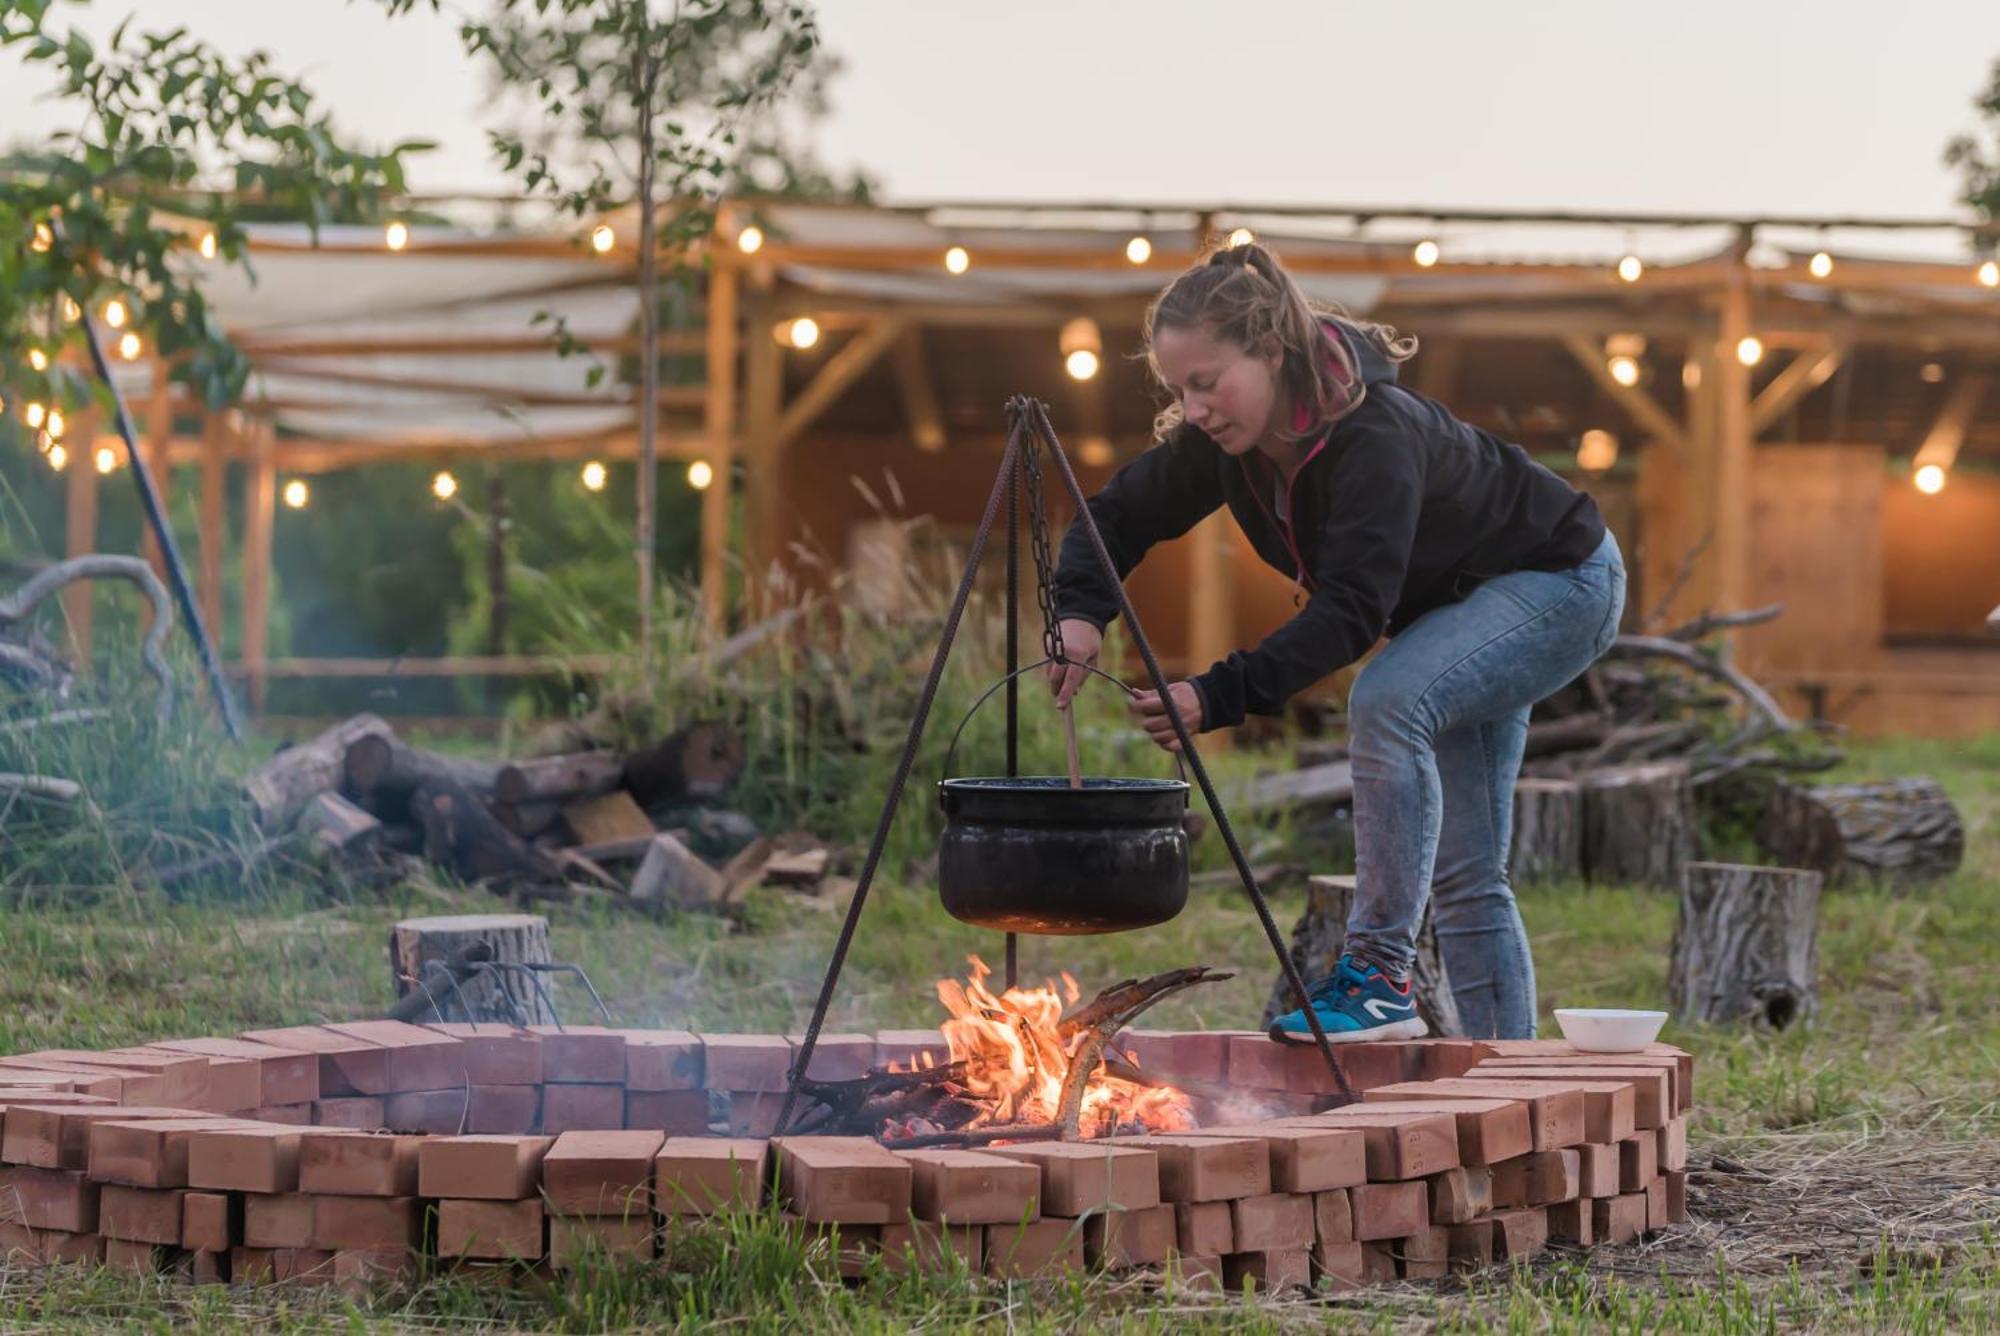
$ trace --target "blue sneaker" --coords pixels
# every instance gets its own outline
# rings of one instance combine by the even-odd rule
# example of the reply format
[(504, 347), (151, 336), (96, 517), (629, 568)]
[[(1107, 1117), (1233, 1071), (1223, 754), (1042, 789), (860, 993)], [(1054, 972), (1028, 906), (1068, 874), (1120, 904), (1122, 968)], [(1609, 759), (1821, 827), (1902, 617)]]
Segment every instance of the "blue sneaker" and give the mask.
[[(1343, 954), (1333, 975), (1314, 984), (1308, 996), (1330, 1041), (1336, 1043), (1425, 1037), (1429, 1030), (1418, 1014), (1412, 983), (1393, 983), (1376, 967)], [(1315, 1041), (1303, 1010), (1295, 1010), (1275, 1018), (1268, 1031), (1274, 1041), (1309, 1045)]]

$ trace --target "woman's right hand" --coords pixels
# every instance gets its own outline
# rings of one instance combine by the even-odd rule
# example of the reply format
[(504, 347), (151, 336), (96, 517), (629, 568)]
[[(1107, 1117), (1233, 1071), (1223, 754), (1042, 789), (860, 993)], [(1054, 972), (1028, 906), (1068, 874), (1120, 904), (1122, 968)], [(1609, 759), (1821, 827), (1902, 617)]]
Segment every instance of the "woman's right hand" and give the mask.
[(1066, 708), (1089, 676), (1085, 668), (1097, 666), (1103, 639), (1102, 631), (1090, 621), (1072, 618), (1061, 620), (1058, 625), (1067, 663), (1049, 662), (1044, 670), (1058, 708)]

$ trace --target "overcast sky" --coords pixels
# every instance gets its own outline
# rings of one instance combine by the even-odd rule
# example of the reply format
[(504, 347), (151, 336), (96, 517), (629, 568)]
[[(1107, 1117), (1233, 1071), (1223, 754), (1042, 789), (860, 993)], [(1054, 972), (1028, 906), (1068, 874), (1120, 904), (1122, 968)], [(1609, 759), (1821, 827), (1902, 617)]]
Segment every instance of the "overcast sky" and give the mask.
[[(847, 63), (817, 143), (829, 164), (866, 167), (892, 198), (1110, 199), (1182, 203), (1303, 202), (1928, 216), (1954, 212), (1955, 180), (1939, 159), (1947, 137), (1973, 127), (1972, 101), (2000, 49), (2000, 4), (1993, 0), (1621, 3), (1604, 0), (1467, 0), (1430, 4), (1317, 0), (826, 0), (819, 6), (826, 43)], [(103, 29), (137, 7), (147, 28), (183, 23), (227, 48), (264, 47), (316, 87), (348, 128), (374, 142), (421, 135), (442, 146), (413, 164), (418, 191), (507, 189), (484, 150), (481, 78), (457, 46), (454, 12), (388, 21), (376, 0), (100, 0), (72, 13)], [(0, 142), (49, 123), (44, 81), (15, 64), (0, 54)]]

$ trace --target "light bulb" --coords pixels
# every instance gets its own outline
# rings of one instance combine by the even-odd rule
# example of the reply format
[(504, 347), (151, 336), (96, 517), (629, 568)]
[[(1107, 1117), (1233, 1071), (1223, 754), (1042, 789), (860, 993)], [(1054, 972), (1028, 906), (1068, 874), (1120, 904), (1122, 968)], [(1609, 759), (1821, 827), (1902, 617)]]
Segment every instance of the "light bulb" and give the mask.
[(65, 469), (69, 460), (69, 455), (65, 446), (58, 442), (50, 442), (45, 452), (45, 457), (52, 471), (60, 473)]
[(1256, 239), (1254, 231), (1246, 227), (1238, 227), (1230, 232), (1227, 239), (1228, 248), (1233, 249), (1254, 243)]
[(582, 467), (580, 476), (583, 485), (588, 491), (599, 492), (605, 487), (608, 479), (608, 471), (602, 462), (594, 460), (588, 462)]
[(1764, 353), (1764, 347), (1760, 339), (1753, 335), (1742, 338), (1736, 346), (1736, 358), (1745, 367), (1756, 366), (1761, 360)]
[(1810, 274), (1816, 279), (1824, 279), (1830, 275), (1834, 267), (1834, 260), (1828, 252), (1822, 250), (1815, 253), (1811, 258), (1808, 266)]
[(736, 244), (740, 252), (746, 254), (754, 254), (760, 249), (765, 239), (762, 229), (753, 224), (745, 227), (738, 233)]
[(784, 327), (785, 335), (783, 342), (796, 349), (809, 349), (817, 344), (820, 338), (821, 331), (817, 321), (810, 317), (802, 316), (791, 321)]
[(394, 221), (387, 225), (384, 232), (384, 243), (390, 251), (403, 251), (410, 240), (410, 232), (406, 224), (400, 221)]
[(24, 423), (31, 429), (39, 429), (43, 427), (47, 419), (47, 409), (43, 404), (31, 401), (24, 406), (23, 413)]
[(966, 249), (960, 246), (954, 246), (948, 249), (944, 257), (944, 265), (948, 272), (957, 275), (965, 273), (969, 267), (970, 257)]
[(616, 236), (614, 231), (609, 225), (599, 224), (590, 232), (590, 245), (597, 254), (604, 254), (610, 252), (616, 244)]
[(1636, 282), (1642, 276), (1644, 269), (1642, 261), (1635, 255), (1627, 254), (1618, 261), (1617, 272), (1619, 278), (1628, 283)]
[(97, 473), (101, 475), (108, 475), (116, 469), (119, 461), (117, 453), (109, 444), (97, 447), (94, 453), (94, 465)]
[(1617, 461), (1619, 446), (1617, 435), (1602, 429), (1590, 429), (1581, 434), (1576, 455), (1577, 465), (1581, 470), (1592, 473), (1601, 473), (1610, 469)]
[(1418, 266), (1427, 268), (1433, 266), (1438, 262), (1441, 253), (1439, 244), (1432, 240), (1426, 239), (1417, 243), (1413, 249), (1412, 258)]
[(46, 413), (46, 432), (52, 438), (59, 438), (64, 435), (66, 427), (64, 416), (60, 410), (52, 407)]
[(1129, 262), (1135, 265), (1144, 265), (1152, 256), (1152, 245), (1149, 239), (1142, 235), (1135, 235), (1128, 242), (1125, 249), (1125, 255)]
[(1096, 353), (1088, 349), (1078, 349), (1066, 355), (1065, 369), (1072, 378), (1078, 381), (1088, 381), (1096, 375), (1100, 366), (1100, 360)]
[(218, 249), (217, 235), (212, 231), (204, 233), (199, 240), (198, 247), (199, 253), (203, 259), (211, 260), (216, 257)]
[(128, 331), (120, 337), (117, 347), (119, 355), (123, 360), (130, 361), (136, 360), (143, 352), (143, 340), (135, 331)]
[(63, 320), (72, 323), (79, 319), (82, 310), (71, 296), (65, 295), (62, 300), (61, 310)]
[(1941, 363), (1933, 361), (1925, 363), (1920, 369), (1920, 379), (1928, 384), (1934, 384), (1941, 383), (1945, 378), (1945, 369)]
[(1978, 267), (1977, 274), (1978, 281), (1983, 285), (1990, 288), (2000, 287), (2000, 261), (1989, 259), (1984, 262)]
[(54, 237), (51, 227), (46, 222), (36, 222), (33, 227), (31, 245), (31, 250), (37, 253), (46, 253), (52, 248)]
[(1942, 466), (1933, 463), (1923, 465), (1916, 470), (1913, 476), (1913, 485), (1921, 492), (1927, 495), (1935, 495), (1942, 491), (1947, 481), (1947, 472)]
[(714, 474), (711, 465), (705, 460), (696, 460), (689, 464), (686, 475), (688, 483), (694, 490), (705, 490), (713, 482)]
[(431, 485), (431, 491), (438, 500), (450, 500), (458, 491), (458, 483), (453, 474), (448, 471), (441, 471), (434, 476)]
[(28, 360), (31, 368), (37, 372), (46, 371), (48, 366), (48, 358), (46, 353), (38, 347), (31, 347), (28, 352)]
[(127, 308), (121, 300), (114, 298), (107, 302), (103, 309), (103, 318), (107, 326), (114, 329), (122, 328), (126, 323), (129, 313)]
[(309, 502), (310, 490), (307, 483), (300, 479), (294, 479), (287, 482), (282, 492), (282, 499), (287, 507), (296, 510), (305, 508)]
[(1637, 385), (1641, 377), (1641, 369), (1637, 360), (1629, 356), (1614, 356), (1608, 360), (1608, 371), (1614, 381), (1620, 385), (1629, 388)]

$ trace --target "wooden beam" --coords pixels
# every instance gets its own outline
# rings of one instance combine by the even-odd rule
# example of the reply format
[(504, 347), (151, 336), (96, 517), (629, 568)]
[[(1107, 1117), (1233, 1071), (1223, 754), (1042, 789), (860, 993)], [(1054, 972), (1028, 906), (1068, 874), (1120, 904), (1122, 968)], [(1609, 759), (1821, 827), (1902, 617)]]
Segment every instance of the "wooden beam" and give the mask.
[(226, 543), (226, 465), (223, 449), (227, 434), (227, 420), (222, 413), (204, 413), (203, 451), (200, 457), (200, 553), (199, 596), (203, 617), (214, 643), (219, 647), (225, 642), (222, 602), (222, 577), (224, 550)]
[[(241, 336), (236, 344), (250, 359), (361, 356), (439, 357), (540, 353), (556, 354), (556, 340), (549, 334), (520, 335), (311, 338)], [(571, 331), (571, 335), (593, 352), (636, 354), (642, 344), (638, 336), (621, 332), (590, 334)], [(664, 331), (655, 342), (660, 354), (697, 354), (704, 351), (707, 339), (703, 330)]]
[(904, 329), (891, 350), (892, 365), (913, 443), (922, 451), (935, 453), (946, 449), (947, 435), (943, 417), (934, 388), (924, 348), (922, 327), (914, 324)]
[[(1752, 332), (1752, 310), (1748, 266), (1739, 259), (1722, 291), (1715, 351), (1711, 364), (1716, 394), (1713, 492), (1715, 576), (1714, 599), (1718, 611), (1741, 611), (1754, 602), (1750, 581), (1753, 431), (1751, 417), (1751, 369), (1736, 356), (1740, 341)], [(1740, 242), (1739, 253), (1749, 247), (1747, 237)]]
[(1837, 372), (1844, 358), (1845, 349), (1837, 343), (1830, 343), (1816, 349), (1808, 348), (1797, 353), (1783, 370), (1756, 396), (1751, 405), (1751, 429), (1754, 436), (1762, 435), (1781, 417), (1792, 409), (1814, 389), (1822, 385)]
[(769, 449), (775, 454), (780, 453), (849, 388), (864, 375), (901, 335), (908, 323), (899, 317), (891, 317), (869, 325), (835, 353), (783, 411), (775, 426)]
[(1953, 465), (1988, 384), (1985, 374), (1973, 373), (1960, 376), (1952, 387), (1913, 460), (1914, 468), (1934, 464), (1948, 471)]
[(268, 655), (268, 627), (271, 559), (276, 497), (276, 470), (272, 449), (273, 429), (268, 422), (257, 421), (248, 425), (256, 444), (245, 495), (244, 546), (242, 560), (242, 660), (246, 670), (252, 713), (259, 713), (263, 709), (266, 680), (264, 670)]
[[(495, 403), (531, 406), (619, 407), (637, 403), (637, 395), (530, 390), (519, 387), (424, 376), (402, 376), (290, 361), (280, 358), (266, 358), (260, 365), (260, 371), (301, 379), (458, 397)], [(702, 386), (667, 386), (658, 391), (658, 400), (663, 406), (700, 407), (706, 395)]]
[[(171, 496), (172, 470), (169, 453), (173, 432), (173, 398), (169, 363), (156, 357), (152, 362), (152, 391), (148, 406), (144, 447), (146, 463), (150, 471), (162, 513), (171, 522)], [(143, 554), (154, 572), (164, 583), (168, 578), (163, 550), (151, 527), (142, 516)]]
[(1602, 352), (1580, 336), (1569, 335), (1562, 339), (1563, 345), (1601, 388), (1653, 439), (1664, 442), (1677, 449), (1686, 447), (1680, 426), (1651, 395), (1639, 387), (1622, 385), (1612, 377)]
[[(73, 448), (67, 465), (66, 554), (71, 559), (96, 552), (99, 511), (99, 478), (95, 468), (95, 412), (79, 411), (69, 429), (68, 439), (79, 444)], [(60, 595), (69, 633), (70, 653), (77, 672), (82, 676), (91, 673), (93, 644), (93, 582), (85, 580), (69, 584)]]
[(702, 498), (700, 549), (700, 586), (704, 618), (711, 631), (724, 631), (727, 619), (727, 583), (733, 491), (739, 301), (739, 277), (733, 270), (715, 269), (709, 275), (707, 294), (705, 436), (707, 455), (714, 477)]
[(783, 391), (782, 351), (770, 335), (772, 305), (768, 272), (752, 271), (751, 289), (745, 302), (747, 336), (743, 350), (744, 369), (741, 448), (744, 464), (744, 542), (746, 614), (754, 619), (765, 615), (763, 603), (768, 590), (766, 576), (779, 551), (781, 478), (780, 454), (775, 445)]

